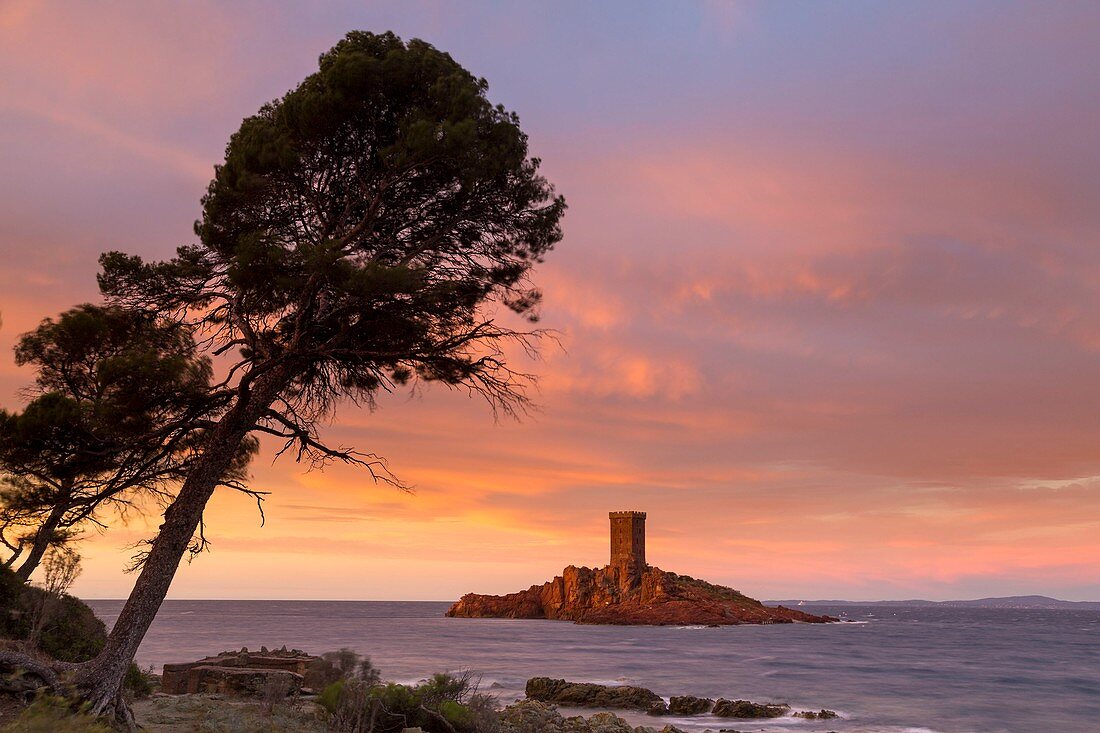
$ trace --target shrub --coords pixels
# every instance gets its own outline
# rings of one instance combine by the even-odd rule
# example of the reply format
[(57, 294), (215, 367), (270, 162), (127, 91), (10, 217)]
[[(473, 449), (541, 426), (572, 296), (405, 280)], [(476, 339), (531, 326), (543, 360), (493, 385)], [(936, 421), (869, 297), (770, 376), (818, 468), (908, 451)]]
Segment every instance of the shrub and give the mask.
[(318, 697), (318, 703), (325, 710), (329, 729), (334, 733), (362, 733), (373, 732), (372, 714), (377, 712), (377, 707), (371, 700), (371, 688), (361, 681), (345, 679), (329, 684)]
[(469, 673), (457, 677), (447, 673), (437, 673), (427, 680), (420, 683), (416, 688), (427, 705), (437, 706), (446, 701), (462, 702), (468, 697), (473, 687)]
[(380, 671), (372, 663), (369, 657), (362, 657), (352, 650), (346, 647), (336, 651), (327, 652), (321, 655), (322, 664), (318, 666), (318, 671), (323, 680), (322, 687), (326, 686), (341, 679), (359, 679), (363, 681), (370, 687), (381, 683)]
[(112, 733), (112, 729), (86, 713), (72, 710), (63, 698), (44, 695), (38, 697), (33, 704), (26, 708), (16, 720), (3, 728), (3, 733)]
[(361, 680), (368, 686), (375, 686), (382, 683), (380, 670), (373, 665), (369, 657), (363, 657), (359, 663), (357, 671), (357, 678)]
[(85, 661), (94, 657), (100, 652), (106, 641), (106, 628), (102, 621), (96, 617), (90, 608), (76, 597), (66, 595), (61, 598), (59, 606), (51, 620), (45, 624), (38, 641), (38, 647), (47, 654), (61, 661), (76, 662)]
[(328, 714), (328, 722), (333, 733), (399, 733), (406, 728), (418, 727), (429, 733), (495, 733), (499, 728), (492, 698), (477, 692), (469, 674), (458, 676), (438, 674), (414, 687), (399, 684), (371, 685), (360, 679), (345, 679), (329, 685), (319, 696), (318, 702)]
[(5, 566), (0, 566), (0, 609), (4, 610), (4, 617), (6, 621), (8, 610), (16, 607), (19, 598), (25, 585), (11, 569)]
[(317, 698), (317, 704), (321, 706), (327, 713), (334, 714), (340, 704), (346, 685), (346, 680), (339, 680), (326, 686), (319, 694)]
[(37, 646), (42, 633), (46, 626), (57, 621), (63, 602), (68, 597), (68, 591), (81, 571), (81, 556), (70, 547), (62, 545), (51, 547), (46, 554), (41, 566), (44, 572), (44, 576), (37, 602), (33, 608), (31, 628), (29, 639), (32, 645)]
[(285, 675), (272, 675), (267, 677), (260, 691), (260, 706), (264, 716), (271, 716), (279, 706), (283, 704), (292, 691), (291, 679)]
[(469, 697), (465, 704), (472, 717), (472, 729), (480, 733), (498, 733), (503, 730), (496, 700), (492, 695), (476, 692)]
[(354, 673), (359, 662), (359, 655), (349, 648), (344, 647), (337, 651), (326, 652), (321, 655), (323, 659), (331, 664), (342, 677), (351, 677)]
[(392, 683), (370, 689), (368, 700), (379, 733), (396, 733), (407, 727), (421, 727), (431, 731), (422, 708), (422, 699), (415, 688)]
[[(60, 661), (79, 662), (93, 658), (102, 648), (106, 640), (106, 628), (88, 606), (75, 597), (66, 594), (57, 599), (49, 618), (44, 621), (38, 631), (37, 647), (43, 652)], [(44, 590), (21, 582), (10, 569), (0, 567), (0, 636), (21, 641), (27, 640), (33, 635), (36, 612), (43, 607)]]
[(152, 666), (147, 673), (142, 670), (135, 664), (131, 663), (124, 679), (124, 687), (135, 699), (143, 699), (148, 697), (153, 693), (152, 670)]

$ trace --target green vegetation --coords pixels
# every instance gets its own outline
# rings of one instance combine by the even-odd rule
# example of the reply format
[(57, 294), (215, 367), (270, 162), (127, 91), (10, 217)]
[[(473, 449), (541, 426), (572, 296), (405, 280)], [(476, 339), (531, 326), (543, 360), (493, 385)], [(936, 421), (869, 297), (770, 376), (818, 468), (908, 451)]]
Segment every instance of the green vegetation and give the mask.
[(667, 574), (674, 577), (679, 588), (687, 592), (695, 591), (717, 599), (735, 601), (744, 605), (759, 606), (764, 605), (759, 601), (747, 596), (736, 590), (723, 586), (717, 585), (685, 575)]
[(333, 733), (397, 733), (408, 727), (419, 727), (428, 733), (492, 733), (500, 727), (492, 699), (478, 692), (469, 675), (455, 676), (441, 673), (415, 686), (395, 684), (373, 684), (354, 678), (340, 680), (328, 686), (318, 698), (318, 703), (326, 712), (328, 722)]
[(372, 686), (381, 683), (380, 671), (374, 667), (369, 657), (362, 657), (349, 648), (342, 648), (338, 651), (322, 653), (322, 659), (327, 662), (331, 671), (329, 678), (324, 681), (325, 685), (343, 679), (358, 679)]
[(153, 693), (154, 689), (151, 672), (152, 668), (151, 666), (148, 674), (135, 664), (131, 664), (124, 680), (124, 688), (132, 694), (135, 699), (143, 699), (148, 697)]
[(73, 710), (64, 698), (42, 695), (23, 711), (17, 719), (0, 730), (4, 733), (113, 733), (112, 729), (86, 712)]
[[(9, 568), (0, 567), (0, 636), (14, 641), (29, 642), (35, 636), (37, 650), (56, 660), (68, 662), (80, 662), (93, 658), (102, 649), (106, 639), (106, 628), (88, 606), (75, 597), (65, 594), (51, 602), (45, 589), (23, 583)], [(47, 616), (41, 615), (48, 609)]]
[(4, 561), (26, 582), (50, 549), (73, 541), (87, 525), (106, 526), (96, 518), (105, 509), (131, 508), (137, 495), (163, 499), (184, 474), (200, 434), (199, 419), (216, 416), (218, 405), (208, 393), (212, 373), (209, 358), (198, 354), (190, 331), (183, 325), (135, 310), (84, 304), (44, 322), (19, 339), (15, 362), (36, 369), (29, 403), (18, 414), (0, 410), (0, 541), (9, 553)]

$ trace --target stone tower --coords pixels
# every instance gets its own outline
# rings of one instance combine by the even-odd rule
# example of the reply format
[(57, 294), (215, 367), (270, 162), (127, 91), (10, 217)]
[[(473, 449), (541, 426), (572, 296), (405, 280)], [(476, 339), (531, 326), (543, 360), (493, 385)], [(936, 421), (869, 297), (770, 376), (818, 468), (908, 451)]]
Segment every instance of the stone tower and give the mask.
[(645, 548), (645, 525), (646, 513), (637, 511), (610, 512), (611, 553), (610, 560), (611, 565), (623, 569), (630, 575), (640, 577), (646, 569)]

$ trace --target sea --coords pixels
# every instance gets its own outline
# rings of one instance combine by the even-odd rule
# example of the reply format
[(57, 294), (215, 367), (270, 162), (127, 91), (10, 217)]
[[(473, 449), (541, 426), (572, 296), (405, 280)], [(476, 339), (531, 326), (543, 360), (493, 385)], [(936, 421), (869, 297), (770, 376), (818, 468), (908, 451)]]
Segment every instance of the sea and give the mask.
[[(733, 729), (747, 733), (1100, 733), (1100, 611), (874, 606), (842, 607), (804, 605), (803, 610), (841, 617), (843, 623), (719, 627), (646, 627), (588, 626), (556, 621), (445, 618), (446, 602), (203, 601), (166, 600), (136, 657), (142, 667), (190, 661), (228, 649), (297, 648), (314, 654), (346, 647), (370, 658), (386, 680), (413, 683), (436, 672), (472, 670), (482, 689), (506, 703), (522, 697), (526, 679), (535, 676), (646, 687), (665, 697), (684, 694), (789, 703), (794, 710), (835, 710), (841, 718), (814, 722), (789, 716), (765, 721), (726, 720), (709, 717), (649, 718), (643, 714), (624, 714), (634, 725), (675, 725), (687, 731)], [(89, 604), (110, 627), (121, 609), (122, 601), (98, 600)]]

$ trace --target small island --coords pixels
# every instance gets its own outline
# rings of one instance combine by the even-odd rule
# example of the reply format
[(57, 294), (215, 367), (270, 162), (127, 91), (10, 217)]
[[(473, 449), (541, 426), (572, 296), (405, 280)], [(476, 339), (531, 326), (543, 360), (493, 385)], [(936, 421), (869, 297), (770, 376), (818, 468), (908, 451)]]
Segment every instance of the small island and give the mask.
[(651, 625), (726, 625), (806, 622), (819, 623), (838, 621), (833, 617), (813, 615), (781, 606), (770, 607), (733, 589), (665, 571), (647, 564), (645, 557), (645, 513), (637, 511), (610, 512), (611, 552), (609, 565), (598, 569), (570, 566), (552, 580), (516, 593), (501, 596), (466, 594), (446, 612), (448, 617), (570, 620), (586, 624)]

